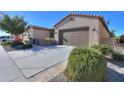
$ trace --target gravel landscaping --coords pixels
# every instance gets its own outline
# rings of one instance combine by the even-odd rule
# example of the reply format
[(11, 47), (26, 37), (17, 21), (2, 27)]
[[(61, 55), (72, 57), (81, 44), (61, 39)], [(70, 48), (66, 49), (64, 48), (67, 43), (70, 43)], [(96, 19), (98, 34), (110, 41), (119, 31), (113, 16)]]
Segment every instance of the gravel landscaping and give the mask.
[(8, 46), (3, 46), (5, 45), (1, 46), (4, 48), (6, 52), (8, 52), (18, 50), (22, 50), (21, 46), (19, 45), (14, 47)]
[(120, 61), (117, 61), (109, 59), (108, 62), (107, 76), (107, 81), (112, 82), (124, 82), (124, 62), (122, 61), (118, 62)]

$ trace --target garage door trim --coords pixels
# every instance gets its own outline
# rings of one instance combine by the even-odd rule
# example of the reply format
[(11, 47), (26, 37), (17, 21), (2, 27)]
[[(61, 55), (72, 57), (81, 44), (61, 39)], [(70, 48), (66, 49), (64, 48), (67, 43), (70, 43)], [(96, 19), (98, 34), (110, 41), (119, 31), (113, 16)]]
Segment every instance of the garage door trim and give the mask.
[(69, 32), (80, 31), (89, 31), (89, 27), (80, 27), (76, 28), (72, 28), (64, 29), (59, 30), (59, 44), (63, 44), (63, 35), (65, 32)]

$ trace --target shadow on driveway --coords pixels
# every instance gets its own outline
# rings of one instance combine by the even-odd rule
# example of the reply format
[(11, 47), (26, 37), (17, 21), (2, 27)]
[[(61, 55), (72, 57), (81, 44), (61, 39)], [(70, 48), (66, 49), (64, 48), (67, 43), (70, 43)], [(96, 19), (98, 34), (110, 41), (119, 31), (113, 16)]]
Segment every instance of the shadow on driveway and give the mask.
[(107, 59), (108, 61), (113, 64), (120, 67), (124, 67), (124, 61), (119, 61), (108, 58)]
[(107, 73), (107, 81), (110, 82), (124, 82), (124, 62), (122, 61), (118, 61), (111, 59), (106, 59), (108, 60)]
[(110, 68), (107, 68), (107, 82), (124, 82), (124, 74), (122, 74)]

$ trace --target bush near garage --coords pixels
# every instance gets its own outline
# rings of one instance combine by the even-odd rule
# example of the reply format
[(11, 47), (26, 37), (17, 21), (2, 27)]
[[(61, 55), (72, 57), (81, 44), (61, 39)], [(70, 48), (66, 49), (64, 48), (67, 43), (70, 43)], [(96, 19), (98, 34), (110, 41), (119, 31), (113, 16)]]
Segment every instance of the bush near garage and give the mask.
[(24, 43), (23, 41), (22, 48), (22, 49), (26, 49), (31, 48), (33, 47), (31, 43), (32, 42), (26, 41)]
[(124, 54), (122, 54), (118, 52), (114, 52), (112, 53), (112, 57), (114, 60), (123, 61), (124, 61)]
[(22, 49), (25, 49), (32, 48), (32, 44), (23, 44), (22, 47)]
[(104, 44), (100, 44), (102, 45), (95, 45), (91, 47), (94, 48), (98, 50), (104, 55), (109, 55), (113, 53), (113, 48), (111, 46)]
[(46, 38), (41, 40), (43, 46), (44, 44), (45, 46), (48, 45), (56, 45), (56, 40), (53, 38)]
[(76, 81), (85, 82), (95, 82), (104, 81), (106, 78), (106, 76), (107, 62), (104, 56), (97, 50), (92, 48), (74, 48), (71, 53), (69, 57), (67, 66), (65, 70), (65, 75), (67, 78), (68, 79), (71, 81), (75, 81), (78, 82)]

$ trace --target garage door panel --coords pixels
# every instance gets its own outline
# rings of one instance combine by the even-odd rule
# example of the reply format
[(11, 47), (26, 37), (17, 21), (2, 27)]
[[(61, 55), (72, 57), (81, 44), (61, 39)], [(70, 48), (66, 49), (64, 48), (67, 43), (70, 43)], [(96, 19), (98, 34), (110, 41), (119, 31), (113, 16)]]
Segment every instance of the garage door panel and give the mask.
[(88, 42), (88, 31), (71, 31), (73, 32), (69, 31), (71, 32), (64, 32), (63, 35), (64, 40), (63, 38), (63, 44), (68, 45), (81, 46), (85, 46)]
[(79, 28), (72, 28), (68, 29), (70, 28), (66, 29), (63, 29), (59, 30), (59, 44), (71, 45), (76, 46), (88, 46), (89, 42), (89, 27), (81, 27)]

